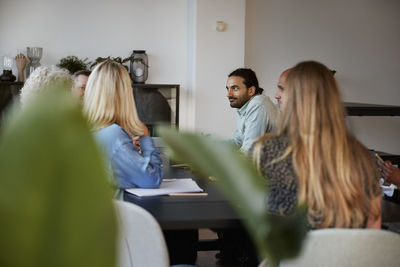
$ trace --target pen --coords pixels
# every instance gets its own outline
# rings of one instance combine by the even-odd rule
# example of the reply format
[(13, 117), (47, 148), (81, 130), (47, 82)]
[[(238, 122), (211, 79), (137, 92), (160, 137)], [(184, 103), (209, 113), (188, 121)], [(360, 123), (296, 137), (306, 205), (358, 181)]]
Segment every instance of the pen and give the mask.
[(176, 178), (172, 178), (170, 179), (164, 179), (161, 181), (166, 182), (170, 182), (178, 180)]
[(385, 163), (383, 159), (382, 159), (376, 152), (375, 155), (378, 159), (380, 162)]
[(208, 193), (204, 192), (200, 193), (171, 193), (167, 195), (169, 196), (208, 196)]

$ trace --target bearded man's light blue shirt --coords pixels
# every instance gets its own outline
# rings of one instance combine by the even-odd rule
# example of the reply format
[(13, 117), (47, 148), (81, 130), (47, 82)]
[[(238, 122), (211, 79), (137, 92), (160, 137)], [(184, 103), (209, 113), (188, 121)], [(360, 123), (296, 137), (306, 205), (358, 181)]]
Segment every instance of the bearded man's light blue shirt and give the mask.
[(255, 141), (266, 133), (276, 131), (277, 118), (278, 114), (276, 106), (268, 96), (261, 94), (259, 94), (254, 96), (239, 109), (237, 111), (237, 126), (233, 140), (235, 144), (239, 146), (242, 152), (247, 152)]

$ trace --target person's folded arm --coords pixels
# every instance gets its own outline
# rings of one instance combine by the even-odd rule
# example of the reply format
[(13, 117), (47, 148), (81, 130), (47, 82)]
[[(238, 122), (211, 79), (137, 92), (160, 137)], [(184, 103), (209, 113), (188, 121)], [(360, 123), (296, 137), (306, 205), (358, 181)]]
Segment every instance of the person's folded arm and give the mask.
[(157, 188), (161, 184), (163, 172), (162, 171), (162, 162), (160, 152), (155, 147), (152, 138), (145, 136), (140, 138), (140, 143), (142, 154), (140, 154), (134, 146), (132, 142), (127, 141), (120, 145), (118, 149), (113, 154), (113, 160), (115, 176), (116, 176), (119, 187), (124, 189), (133, 187), (148, 188)]
[(392, 165), (393, 164), (389, 161), (385, 161), (382, 167), (382, 174), (387, 181), (394, 184), (398, 186), (400, 186), (400, 169)]

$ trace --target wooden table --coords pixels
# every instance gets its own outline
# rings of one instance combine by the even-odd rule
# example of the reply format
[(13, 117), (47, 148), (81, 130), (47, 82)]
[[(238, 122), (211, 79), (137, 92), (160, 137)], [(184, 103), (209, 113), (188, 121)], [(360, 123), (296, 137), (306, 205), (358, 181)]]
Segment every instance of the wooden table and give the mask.
[(203, 179), (195, 178), (193, 174), (186, 170), (176, 168), (172, 168), (166, 173), (164, 178), (194, 178), (201, 188), (208, 193), (208, 196), (197, 196), (181, 197), (161, 196), (143, 197), (141, 198), (126, 192), (124, 194), (124, 200), (140, 206), (145, 209), (153, 215), (159, 223), (163, 230), (175, 230), (192, 229), (207, 228), (218, 229), (237, 228), (241, 227), (240, 218), (217, 188), (215, 184), (207, 179)]

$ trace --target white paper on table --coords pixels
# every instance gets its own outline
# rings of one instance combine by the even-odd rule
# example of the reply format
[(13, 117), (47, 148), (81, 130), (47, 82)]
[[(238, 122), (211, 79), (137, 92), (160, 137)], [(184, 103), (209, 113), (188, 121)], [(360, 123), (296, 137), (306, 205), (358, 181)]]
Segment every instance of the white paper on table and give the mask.
[(159, 188), (153, 189), (137, 188), (125, 189), (125, 191), (140, 197), (148, 196), (152, 196), (167, 195), (173, 193), (190, 193), (203, 192), (204, 190), (200, 188), (194, 180), (190, 178), (179, 178), (177, 179), (163, 179), (163, 180)]
[(388, 196), (388, 197), (392, 197), (394, 193), (394, 191), (396, 188), (396, 186), (392, 184), (391, 184), (388, 186), (384, 185), (384, 179), (382, 178), (380, 178), (380, 182), (381, 188), (384, 194)]

